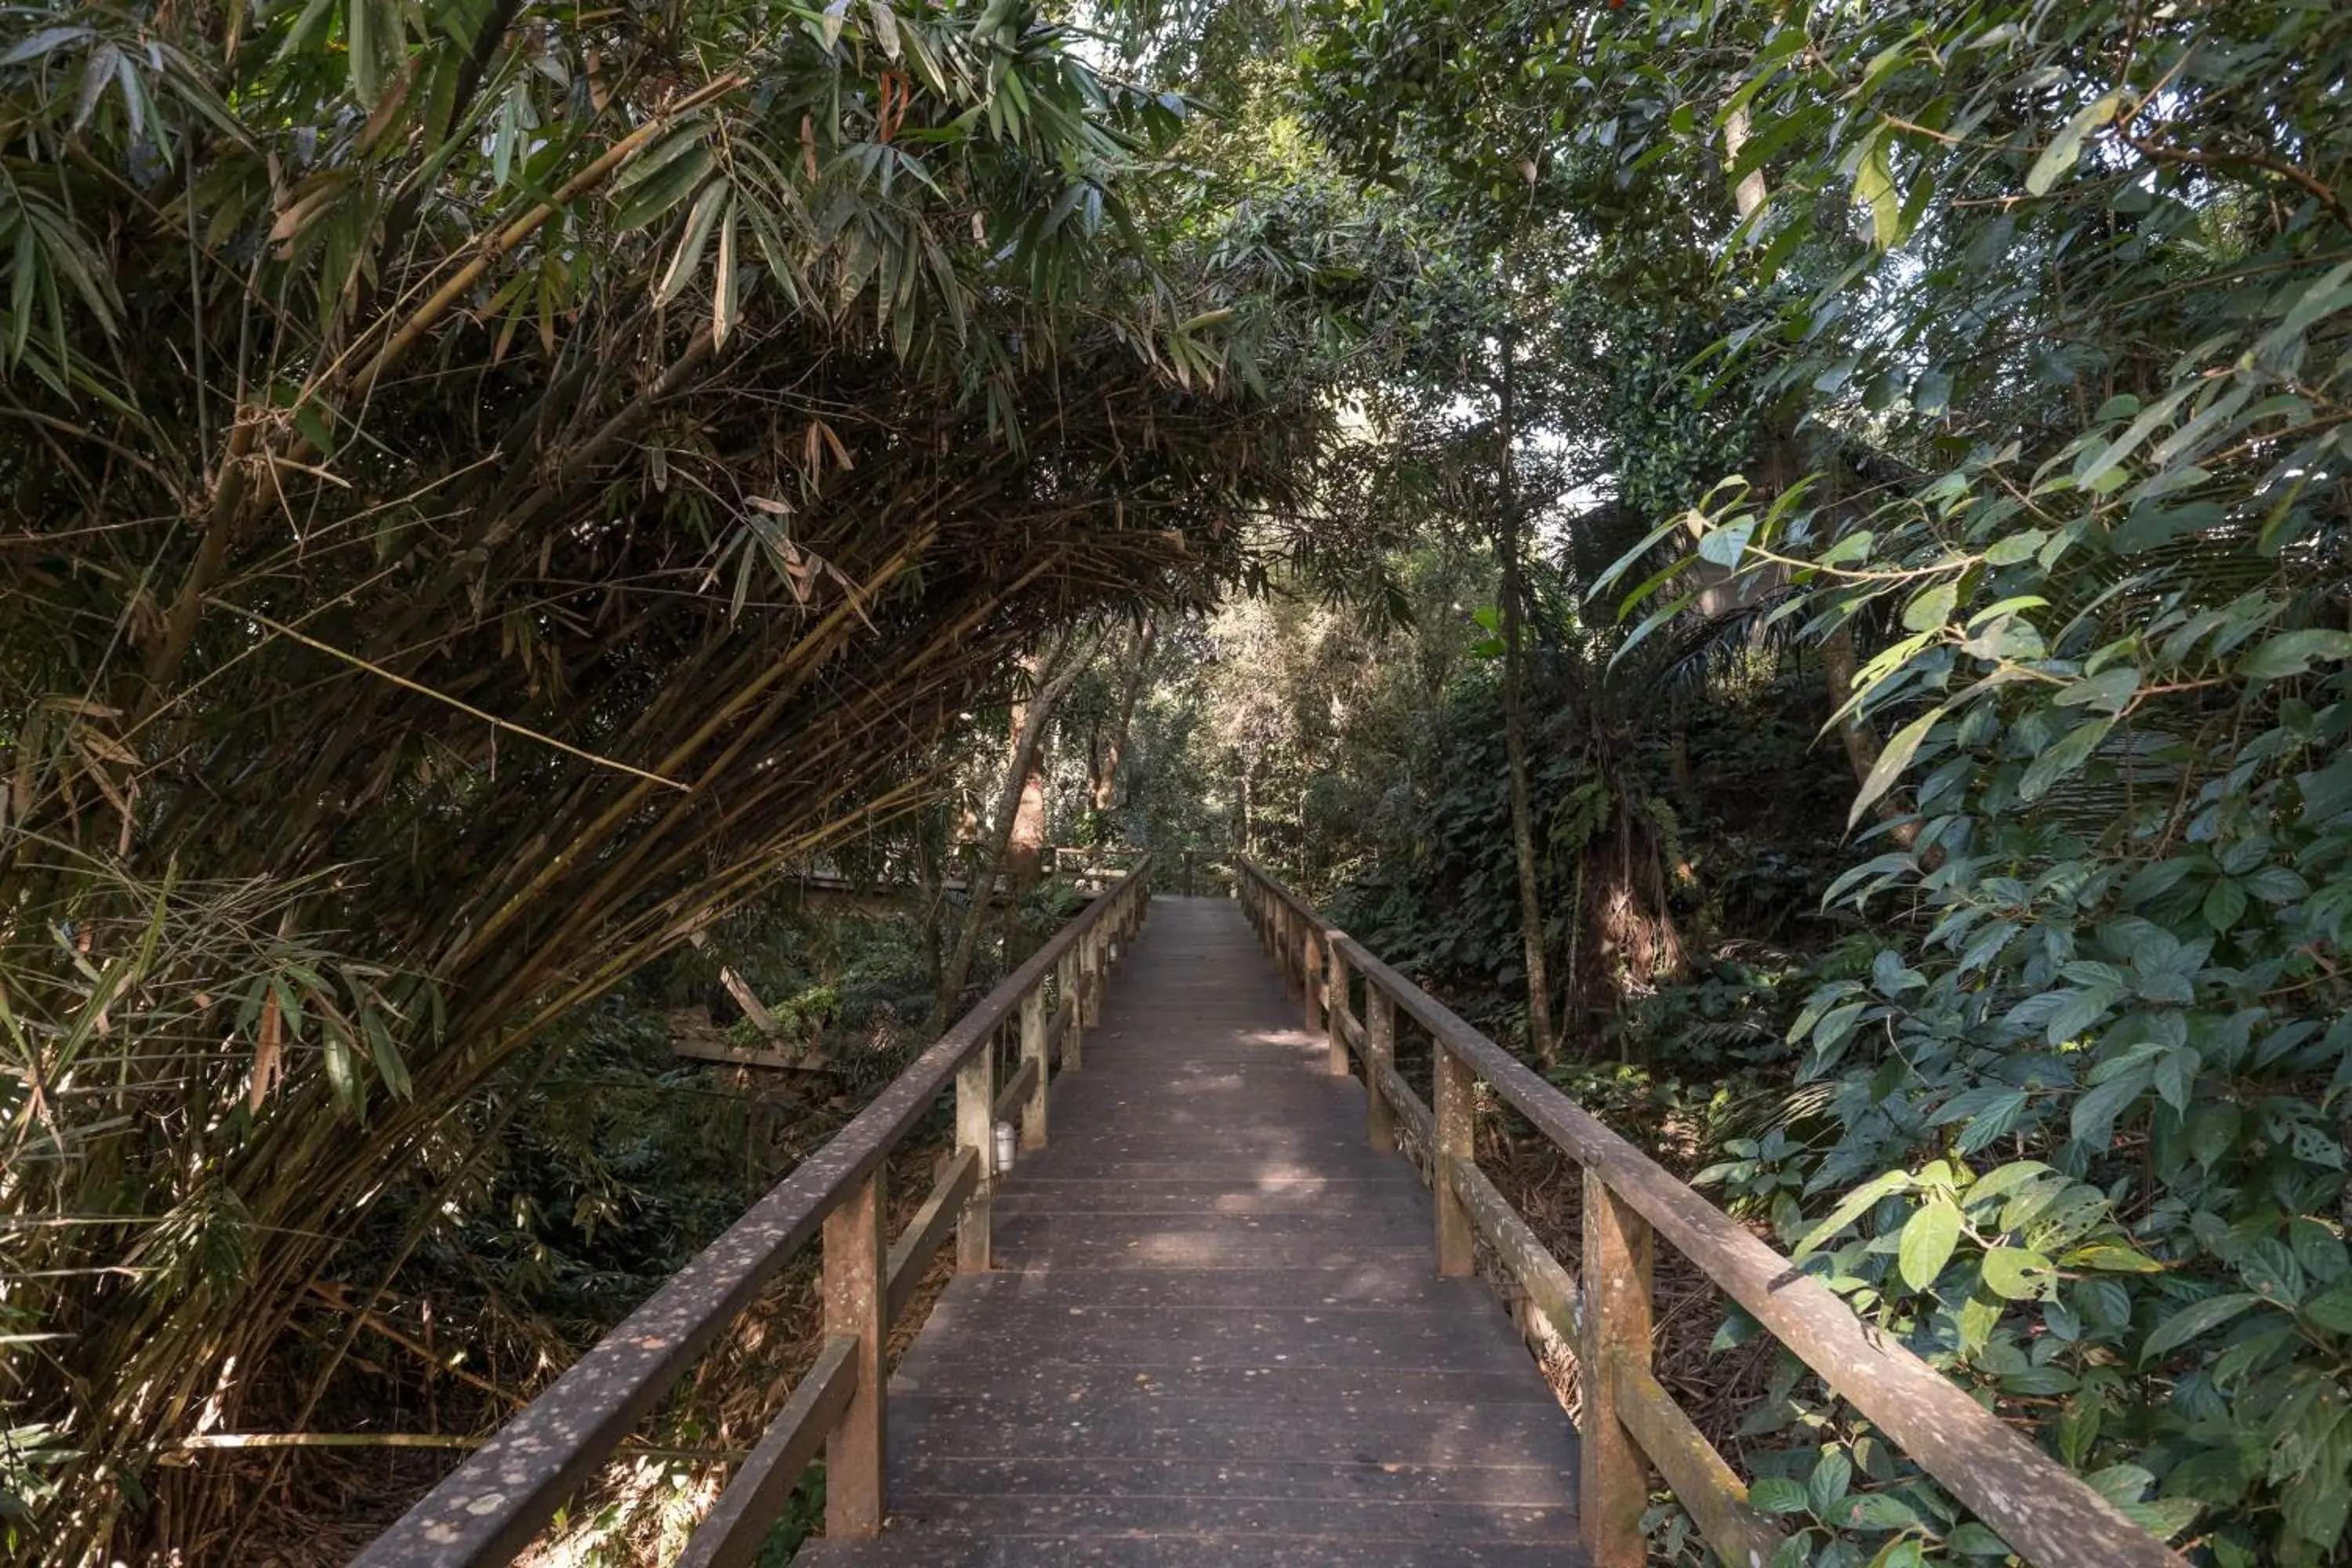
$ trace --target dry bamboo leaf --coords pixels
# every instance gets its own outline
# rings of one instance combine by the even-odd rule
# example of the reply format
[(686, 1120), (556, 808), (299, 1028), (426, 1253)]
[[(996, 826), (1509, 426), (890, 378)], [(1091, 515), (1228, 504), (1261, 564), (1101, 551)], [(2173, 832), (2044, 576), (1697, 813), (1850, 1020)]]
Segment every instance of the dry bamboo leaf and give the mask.
[(248, 1101), (249, 1111), (258, 1114), (277, 1080), (280, 1066), (281, 1027), (279, 1005), (275, 988), (271, 987), (265, 998), (259, 1021)]

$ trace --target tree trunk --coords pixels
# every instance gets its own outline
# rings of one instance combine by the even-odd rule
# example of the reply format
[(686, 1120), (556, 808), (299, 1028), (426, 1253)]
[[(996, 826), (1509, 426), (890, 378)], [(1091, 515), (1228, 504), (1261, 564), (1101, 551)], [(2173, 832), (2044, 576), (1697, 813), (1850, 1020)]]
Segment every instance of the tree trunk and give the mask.
[[(1036, 689), (1021, 708), (1022, 717), (992, 823), (988, 853), (973, 866), (964, 920), (952, 953), (940, 973), (939, 986), (925, 1033), (933, 1036), (946, 1025), (964, 986), (988, 919), (992, 889), (1008, 857), (1008, 849), (1045, 730), (1056, 707), (1093, 658), (1101, 640), (1098, 634), (1076, 650), (1054, 678)], [(1053, 661), (1040, 659), (1032, 667), (1041, 672)]]
[(1498, 515), (1496, 535), (1501, 569), (1500, 606), (1504, 648), (1504, 717), (1512, 836), (1517, 871), (1524, 963), (1528, 986), (1530, 1046), (1540, 1062), (1549, 1067), (1557, 1060), (1558, 1041), (1552, 1023), (1538, 860), (1532, 819), (1524, 689), (1522, 532), (1515, 479), (1514, 335), (1507, 326), (1503, 336), (1497, 446)]
[(1045, 790), (1045, 748), (1041, 742), (1028, 751), (1003, 865), (1007, 880), (1013, 893), (1025, 892), (1035, 885), (1044, 873), (1048, 835)]
[[(1018, 783), (1018, 792), (1002, 858), (1003, 871), (1016, 894), (1034, 887), (1042, 875), (1046, 836), (1044, 777), (1045, 755), (1042, 729), (1050, 714), (1042, 719), (1033, 740), (1029, 717), (1034, 700), (1015, 702), (1010, 710), (1008, 767)], [(1047, 655), (1034, 652), (1023, 661), (1033, 693), (1041, 690), (1045, 679)]]
[(1092, 800), (1097, 815), (1110, 811), (1118, 802), (1118, 770), (1142, 687), (1156, 632), (1155, 623), (1147, 619), (1137, 631), (1131, 661), (1114, 722), (1097, 754)]

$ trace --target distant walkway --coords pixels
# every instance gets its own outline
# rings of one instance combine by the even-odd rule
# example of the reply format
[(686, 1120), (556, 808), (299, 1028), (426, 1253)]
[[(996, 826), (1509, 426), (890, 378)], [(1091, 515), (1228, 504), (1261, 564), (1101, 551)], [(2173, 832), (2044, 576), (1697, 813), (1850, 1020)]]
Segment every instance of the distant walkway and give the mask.
[(1328, 1074), (1325, 1042), (1310, 1038), (1234, 902), (1158, 897), (1076, 1072), (1052, 1086), (1051, 1145), (1006, 1177), (994, 1200), (996, 1271), (952, 1281), (890, 1384), (889, 1526), (877, 1541), (811, 1542), (798, 1561), (830, 1568), (1099, 1564), (1106, 1568), (1519, 1565), (1579, 1563), (1572, 1428), (1485, 1284), (1434, 1275), (1432, 1200), (1407, 1163), (1366, 1150), (1361, 1083)]

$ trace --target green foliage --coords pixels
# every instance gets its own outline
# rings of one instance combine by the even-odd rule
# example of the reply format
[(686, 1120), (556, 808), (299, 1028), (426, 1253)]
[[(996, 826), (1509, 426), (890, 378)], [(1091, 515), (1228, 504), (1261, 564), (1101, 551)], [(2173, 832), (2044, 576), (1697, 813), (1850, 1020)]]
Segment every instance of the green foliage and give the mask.
[[(1681, 636), (1709, 597), (1744, 599), (1751, 625), (1822, 644), (1860, 786), (1837, 802), (1859, 837), (1827, 912), (1866, 929), (1879, 955), (1856, 973), (1828, 967), (1787, 1037), (1798, 1058), (1787, 1126), (1740, 1138), (1715, 1173), (1798, 1239), (1830, 1224), (1810, 1263), (2153, 1528), (2217, 1565), (2338, 1561), (2352, 1487), (2339, 1320), (2352, 1031), (2342, 954), (2352, 895), (2352, 674), (2345, 562), (2352, 310), (2351, 125), (2336, 102), (2352, 48), (2343, 9), (2273, 2), (2151, 12), (2134, 5), (1579, 7), (1538, 0), (1315, 8), (1303, 96), (1312, 122), (1361, 174), (1543, 215), (1582, 242), (1562, 291), (1607, 299), (1629, 324), (1621, 370), (1619, 494), (1654, 531), (1622, 557), (1621, 666)], [(1795, 1553), (1837, 1563), (2000, 1553), (1883, 1446), (1851, 1471), (1908, 1513), (1856, 1520), (1817, 1467), (1826, 1433), (1864, 1440), (1791, 1372), (1771, 1417), (1811, 1428), (1761, 1497), (1807, 1528)], [(1628, 1026), (1688, 1033), (1679, 1009), (1781, 1021), (1789, 1003), (1692, 993)], [(1714, 346), (1658, 345), (1657, 321), (1717, 322)]]
[(2032, 18), (1874, 8), (1867, 21), (1808, 37), (1775, 25), (1727, 79), (1774, 138), (1773, 204), (1753, 229), (1768, 275), (1792, 225), (1837, 237), (1851, 198), (1872, 211), (1851, 266), (1763, 334), (1727, 345), (1829, 422), (1865, 430), (1916, 465), (1875, 497), (1768, 511), (1736, 487), (1707, 507), (1699, 554), (1754, 576), (1792, 576), (1811, 632), (1886, 626), (1847, 695), (1849, 710), (1892, 731), (1853, 806), (1857, 823), (1881, 796), (1909, 820), (1839, 879), (1832, 901), (1878, 914), (1886, 945), (1868, 976), (1822, 984), (1791, 1028), (1834, 1135), (1723, 1173), (1760, 1198), (1851, 1189), (1804, 1241), (1861, 1233), (1819, 1256), (1832, 1283), (2024, 1419), (2161, 1534), (2204, 1519), (2212, 1562), (2321, 1563), (2339, 1552), (2352, 1487), (2338, 1321), (2346, 1192), (2341, 1089), (2352, 1078), (2340, 954), (2352, 902), (2352, 802), (2337, 785), (2352, 702), (2341, 557), (2352, 295), (2336, 252), (2351, 234), (2327, 171), (2344, 168), (2344, 121), (2314, 95), (2352, 53), (2352, 26), (2304, 7), (2254, 5), (2143, 31), (2121, 6), (2080, 9), (2062, 32)]

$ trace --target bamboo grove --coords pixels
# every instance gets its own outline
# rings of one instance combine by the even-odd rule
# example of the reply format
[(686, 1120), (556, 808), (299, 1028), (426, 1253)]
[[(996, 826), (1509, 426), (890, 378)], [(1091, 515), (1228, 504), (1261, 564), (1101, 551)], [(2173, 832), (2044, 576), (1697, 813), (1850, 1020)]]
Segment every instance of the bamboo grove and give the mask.
[[(750, 5), (583, 13), (514, 0), (407, 5), (50, 7), (0, 50), (1, 482), (0, 593), (0, 1353), (14, 1550), (64, 1560), (182, 1545), (219, 1526), (217, 1497), (156, 1462), (181, 1436), (235, 1424), (297, 1300), (390, 1177), (457, 1184), (478, 1150), (451, 1115), (564, 1013), (754, 894), (778, 868), (923, 801), (934, 744), (1048, 626), (1194, 604), (1256, 566), (1244, 546), (1292, 502), (1321, 408), (1297, 349), (1243, 309), (1254, 257), (1150, 218), (1146, 196), (1186, 105), (1097, 75), (1025, 9)], [(334, 1367), (279, 1404), (297, 1419)]]

